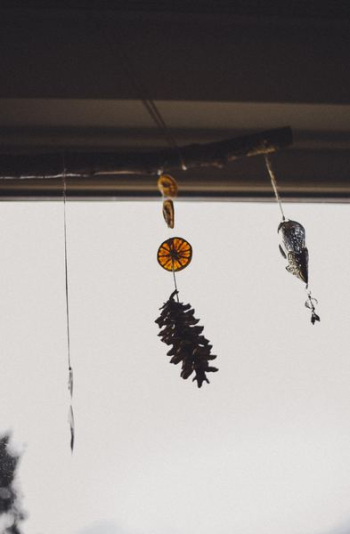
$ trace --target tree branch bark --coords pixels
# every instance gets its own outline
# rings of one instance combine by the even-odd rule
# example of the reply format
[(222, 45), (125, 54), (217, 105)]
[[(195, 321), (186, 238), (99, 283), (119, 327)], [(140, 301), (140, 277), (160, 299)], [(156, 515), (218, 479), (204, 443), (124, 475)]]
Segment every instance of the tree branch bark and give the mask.
[(149, 152), (73, 152), (61, 150), (61, 152), (44, 154), (0, 154), (0, 177), (52, 177), (62, 175), (64, 166), (68, 175), (87, 176), (102, 174), (155, 174), (159, 171), (167, 172), (183, 168), (183, 164), (188, 169), (205, 166), (222, 167), (229, 162), (239, 158), (271, 153), (291, 145), (293, 141), (291, 128), (287, 127), (212, 143), (187, 145), (179, 147), (179, 150), (173, 149), (166, 149)]

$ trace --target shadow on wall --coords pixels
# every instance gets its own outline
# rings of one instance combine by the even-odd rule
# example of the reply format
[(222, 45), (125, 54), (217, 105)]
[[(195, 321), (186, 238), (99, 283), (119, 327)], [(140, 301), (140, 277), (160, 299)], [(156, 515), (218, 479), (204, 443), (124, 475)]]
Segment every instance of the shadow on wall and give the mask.
[(320, 532), (319, 534), (350, 534), (350, 516), (347, 520), (335, 527), (330, 530)]
[[(110, 521), (102, 521), (100, 522), (96, 522), (89, 526), (76, 533), (79, 534), (141, 534), (134, 531), (129, 531), (117, 526), (114, 522)], [(346, 521), (330, 530), (326, 531), (319, 532), (319, 534), (350, 534), (350, 517)]]
[(96, 522), (78, 531), (77, 534), (139, 534), (134, 531), (126, 530), (123, 528), (118, 526), (112, 521), (102, 521), (100, 522)]

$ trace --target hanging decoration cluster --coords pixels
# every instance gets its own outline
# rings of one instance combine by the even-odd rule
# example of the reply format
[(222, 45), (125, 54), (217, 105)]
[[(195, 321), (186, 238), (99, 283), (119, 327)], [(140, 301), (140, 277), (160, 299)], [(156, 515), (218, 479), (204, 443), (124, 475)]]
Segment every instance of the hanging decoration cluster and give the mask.
[[(181, 364), (181, 377), (187, 380), (191, 375), (200, 389), (204, 382), (210, 383), (206, 374), (219, 371), (210, 363), (218, 357), (212, 354), (212, 346), (209, 341), (203, 334), (204, 327), (199, 325), (199, 320), (195, 316), (195, 311), (191, 305), (180, 302), (175, 274), (187, 268), (192, 259), (192, 246), (183, 237), (170, 237), (161, 244), (158, 250), (157, 259), (160, 266), (167, 271), (172, 273), (175, 287), (169, 298), (160, 309), (160, 315), (155, 321), (161, 330), (159, 334), (160, 340), (171, 348), (167, 353), (172, 364)], [(307, 294), (306, 307), (311, 310), (311, 324), (319, 322), (321, 318), (317, 315), (315, 306), (318, 302), (312, 296), (308, 288), (309, 279), (308, 270), (309, 256), (305, 241), (305, 228), (299, 223), (285, 218), (274, 175), (269, 158), (265, 155), (265, 161), (275, 195), (281, 211), (282, 220), (278, 227), (282, 242), (279, 247), (282, 255), (288, 262), (286, 270), (305, 283)], [(75, 438), (75, 428), (73, 408), (73, 370), (71, 362), (68, 269), (66, 203), (67, 191), (65, 162), (63, 154), (63, 174), (64, 246), (66, 314), (67, 338), (69, 406), (70, 448), (73, 453)], [(171, 150), (178, 155), (180, 165), (183, 170), (187, 169), (181, 153), (154, 101), (146, 95), (136, 73), (132, 72), (126, 51), (119, 42), (119, 52), (132, 85), (140, 92), (141, 101), (168, 143)], [(158, 188), (163, 198), (163, 216), (168, 228), (174, 229), (175, 225), (174, 199), (178, 196), (178, 184), (172, 176), (159, 172)], [(266, 153), (266, 138), (262, 143), (260, 138), (247, 141), (243, 138), (237, 140), (237, 145), (231, 154), (231, 159), (244, 155)], [(229, 159), (217, 149), (223, 143), (213, 143), (211, 148), (216, 150), (214, 161), (207, 159), (206, 164), (221, 164)], [(283, 132), (290, 140), (290, 132)], [(281, 147), (286, 141), (276, 144)], [(224, 146), (229, 142), (223, 142)]]
[(311, 322), (313, 325), (321, 320), (317, 314), (315, 306), (318, 301), (312, 297), (311, 292), (308, 288), (309, 278), (308, 268), (309, 258), (308, 250), (306, 246), (305, 233), (304, 227), (298, 222), (287, 219), (285, 217), (281, 201), (277, 187), (276, 179), (268, 156), (265, 156), (266, 165), (277, 202), (278, 202), (282, 217), (282, 221), (278, 227), (278, 233), (281, 233), (282, 242), (279, 246), (280, 254), (289, 262), (285, 269), (306, 284), (307, 299), (305, 303), (306, 307), (311, 310)]
[[(167, 302), (160, 308), (161, 312), (160, 317), (155, 320), (161, 330), (159, 336), (166, 345), (173, 347), (166, 353), (171, 358), (169, 363), (176, 364), (182, 363), (181, 376), (185, 380), (194, 373), (193, 381), (197, 381), (197, 387), (201, 387), (204, 381), (209, 383), (206, 373), (219, 371), (216, 367), (211, 366), (210, 362), (217, 357), (211, 353), (212, 346), (203, 334), (204, 326), (198, 326), (199, 320), (194, 317), (195, 311), (190, 304), (185, 304), (179, 301), (179, 292), (177, 286), (175, 273), (185, 269), (192, 260), (192, 246), (184, 239), (180, 237), (172, 237), (163, 242), (158, 249), (157, 260), (161, 267), (173, 274), (175, 289), (171, 294)], [(174, 228), (174, 210), (173, 199), (177, 194), (177, 185), (175, 179), (168, 175), (160, 175), (158, 182), (158, 187), (163, 196), (163, 213), (166, 224), (170, 228)]]

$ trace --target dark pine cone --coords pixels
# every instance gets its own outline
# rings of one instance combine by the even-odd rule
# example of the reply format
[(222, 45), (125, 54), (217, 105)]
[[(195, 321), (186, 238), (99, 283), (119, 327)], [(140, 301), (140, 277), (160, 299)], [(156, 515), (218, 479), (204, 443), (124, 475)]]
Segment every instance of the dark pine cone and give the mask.
[(187, 379), (195, 371), (194, 382), (196, 379), (199, 389), (205, 380), (208, 384), (209, 382), (205, 373), (218, 371), (218, 369), (209, 365), (210, 361), (215, 359), (216, 355), (211, 354), (212, 345), (210, 345), (208, 340), (202, 335), (203, 330), (203, 326), (197, 326), (199, 320), (194, 317), (194, 311), (190, 304), (185, 304), (175, 301), (174, 297), (179, 293), (176, 289), (171, 295), (169, 299), (162, 307), (160, 317), (155, 321), (162, 330), (158, 335), (165, 344), (173, 346), (166, 355), (171, 356), (170, 363), (177, 364), (182, 362), (181, 378)]

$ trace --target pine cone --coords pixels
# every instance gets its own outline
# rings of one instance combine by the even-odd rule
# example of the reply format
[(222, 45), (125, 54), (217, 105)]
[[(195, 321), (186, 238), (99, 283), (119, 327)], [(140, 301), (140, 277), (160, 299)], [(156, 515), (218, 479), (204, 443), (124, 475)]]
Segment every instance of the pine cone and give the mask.
[(165, 344), (173, 346), (166, 355), (171, 356), (170, 363), (177, 364), (182, 362), (181, 378), (186, 379), (195, 371), (194, 382), (196, 379), (199, 389), (205, 381), (209, 383), (205, 373), (218, 371), (218, 369), (209, 365), (210, 361), (215, 359), (216, 355), (211, 354), (212, 345), (209, 342), (202, 334), (204, 327), (197, 325), (199, 320), (194, 317), (195, 310), (189, 304), (185, 304), (175, 301), (174, 297), (179, 293), (176, 289), (170, 296), (168, 301), (162, 306), (160, 317), (155, 321), (162, 330), (158, 335)]

